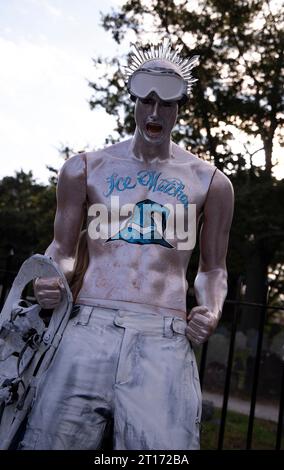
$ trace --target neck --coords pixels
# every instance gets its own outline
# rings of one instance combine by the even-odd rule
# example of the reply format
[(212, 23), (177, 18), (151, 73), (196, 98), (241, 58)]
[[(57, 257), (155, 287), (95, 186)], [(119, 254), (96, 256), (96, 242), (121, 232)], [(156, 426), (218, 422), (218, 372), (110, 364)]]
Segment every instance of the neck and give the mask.
[(130, 144), (129, 150), (133, 157), (141, 161), (147, 162), (162, 161), (166, 161), (172, 159), (172, 143), (170, 137), (159, 144), (155, 144), (148, 142), (142, 137), (137, 128), (136, 128), (135, 132)]

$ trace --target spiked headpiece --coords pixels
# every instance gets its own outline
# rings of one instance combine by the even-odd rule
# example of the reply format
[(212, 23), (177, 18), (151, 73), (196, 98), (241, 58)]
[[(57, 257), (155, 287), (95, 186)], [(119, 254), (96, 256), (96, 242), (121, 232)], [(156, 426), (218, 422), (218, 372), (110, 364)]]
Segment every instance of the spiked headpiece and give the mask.
[(181, 76), (187, 83), (187, 92), (189, 93), (193, 85), (198, 79), (193, 78), (191, 72), (192, 69), (199, 64), (199, 56), (197, 55), (190, 58), (183, 59), (180, 55), (183, 45), (177, 46), (173, 49), (169, 39), (165, 38), (161, 44), (155, 45), (151, 44), (150, 49), (146, 51), (143, 47), (132, 44), (135, 50), (130, 54), (128, 66), (125, 69), (125, 74), (127, 81), (131, 76), (131, 75), (146, 63), (152, 60), (159, 60), (159, 59), (167, 61), (175, 65), (178, 69)]

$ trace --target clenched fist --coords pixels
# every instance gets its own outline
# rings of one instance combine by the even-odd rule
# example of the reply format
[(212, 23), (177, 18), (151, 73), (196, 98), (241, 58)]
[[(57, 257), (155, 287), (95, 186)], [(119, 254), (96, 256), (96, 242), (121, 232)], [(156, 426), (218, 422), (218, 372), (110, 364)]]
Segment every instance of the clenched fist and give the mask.
[(53, 309), (57, 307), (60, 303), (62, 298), (62, 293), (64, 290), (64, 285), (60, 277), (51, 277), (49, 278), (37, 278), (34, 282), (34, 292), (37, 300), (40, 306), (45, 309)]
[(188, 323), (186, 330), (186, 334), (189, 339), (196, 344), (200, 344), (206, 342), (213, 333), (217, 327), (220, 316), (212, 312), (205, 306), (197, 306), (192, 309), (187, 317)]

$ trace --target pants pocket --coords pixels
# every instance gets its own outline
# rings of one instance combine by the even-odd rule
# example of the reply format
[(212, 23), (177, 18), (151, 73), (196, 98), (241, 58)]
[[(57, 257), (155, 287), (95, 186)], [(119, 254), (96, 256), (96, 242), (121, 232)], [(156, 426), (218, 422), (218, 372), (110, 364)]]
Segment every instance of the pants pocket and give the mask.
[(79, 312), (77, 313), (75, 318), (73, 322), (73, 326), (79, 325), (83, 326), (87, 326), (89, 323), (92, 312), (93, 311), (93, 307), (89, 306), (80, 306), (76, 305), (75, 307), (78, 308), (79, 306)]

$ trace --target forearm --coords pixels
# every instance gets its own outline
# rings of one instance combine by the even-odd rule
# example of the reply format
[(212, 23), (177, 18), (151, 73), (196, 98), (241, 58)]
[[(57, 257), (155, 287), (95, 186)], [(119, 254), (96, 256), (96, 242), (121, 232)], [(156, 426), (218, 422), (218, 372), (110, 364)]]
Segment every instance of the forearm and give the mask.
[(45, 252), (45, 254), (53, 259), (58, 265), (65, 276), (68, 282), (70, 282), (74, 274), (75, 267), (76, 253), (71, 251), (71, 250), (67, 252), (63, 250), (60, 244), (54, 240), (49, 246)]
[(194, 285), (194, 289), (196, 298), (198, 305), (202, 305), (207, 307), (216, 317), (218, 321), (220, 318), (223, 306), (227, 293), (227, 269), (218, 268), (207, 271), (199, 271), (195, 279)]

